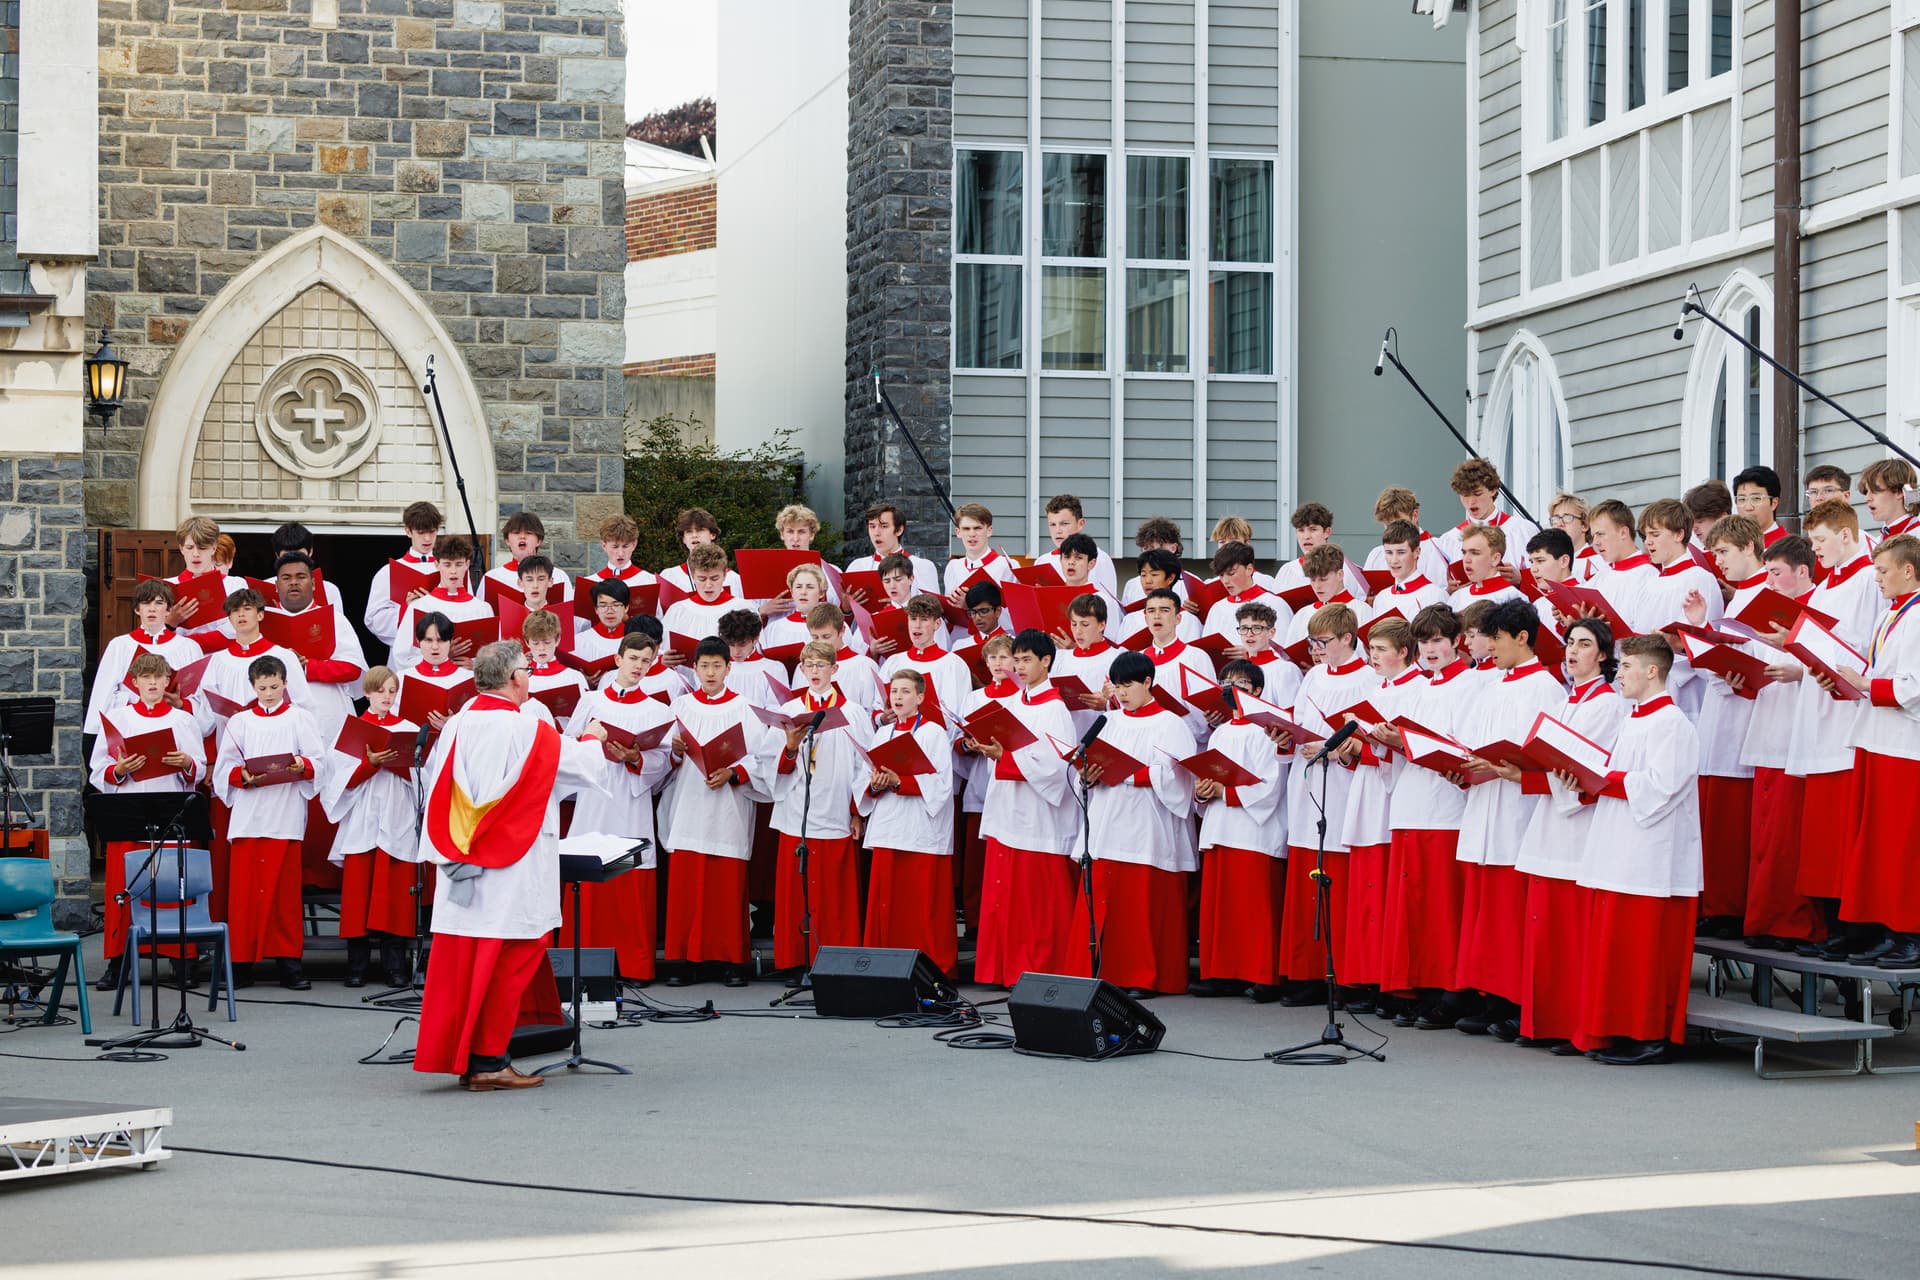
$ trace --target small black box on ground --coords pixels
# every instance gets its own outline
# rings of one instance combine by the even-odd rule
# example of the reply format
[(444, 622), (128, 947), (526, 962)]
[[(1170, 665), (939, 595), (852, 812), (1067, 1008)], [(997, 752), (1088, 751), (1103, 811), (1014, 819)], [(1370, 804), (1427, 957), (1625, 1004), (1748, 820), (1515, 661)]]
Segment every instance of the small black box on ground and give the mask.
[(824, 1017), (872, 1019), (919, 1012), (924, 1002), (939, 999), (945, 978), (929, 958), (917, 949), (827, 946), (819, 949), (811, 972), (815, 1013)]
[[(621, 984), (615, 948), (584, 947), (579, 951), (582, 984), (582, 1001), (589, 1003), (614, 1001), (619, 997)], [(562, 1004), (570, 1006), (572, 999), (573, 975), (573, 950), (569, 948), (549, 948), (548, 958)]]
[(1138, 1002), (1110, 983), (1097, 979), (1026, 972), (1019, 978), (1008, 1000), (1016, 1049), (1081, 1058), (1099, 1058), (1151, 1052), (1158, 1048), (1165, 1034), (1164, 1024)]

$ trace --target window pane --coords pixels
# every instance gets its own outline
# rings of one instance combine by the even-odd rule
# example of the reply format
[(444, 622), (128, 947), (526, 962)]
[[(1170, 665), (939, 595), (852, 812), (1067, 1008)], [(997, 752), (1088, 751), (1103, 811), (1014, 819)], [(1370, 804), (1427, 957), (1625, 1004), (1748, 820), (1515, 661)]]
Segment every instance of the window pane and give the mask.
[(1127, 369), (1132, 372), (1184, 373), (1189, 371), (1189, 273), (1183, 270), (1157, 269), (1130, 269), (1126, 276)]
[(1273, 322), (1273, 275), (1266, 272), (1214, 272), (1209, 275), (1209, 373), (1265, 375), (1272, 374)]
[(1098, 371), (1105, 370), (1106, 326), (1105, 304), (1106, 272), (1100, 267), (1044, 267), (1042, 273), (1042, 369)]
[[(1745, 363), (1745, 450), (1742, 460), (1743, 466), (1758, 464), (1760, 457), (1762, 366), (1758, 357), (1749, 347), (1736, 353), (1736, 358), (1743, 358)], [(1748, 341), (1757, 345), (1761, 342), (1761, 311), (1757, 306), (1747, 312), (1745, 328)]]
[(1724, 375), (1717, 381), (1715, 399), (1711, 421), (1708, 460), (1709, 475), (1713, 478), (1725, 480), (1739, 469), (1728, 469), (1726, 454), (1726, 414), (1727, 406), (1726, 383)]
[(955, 367), (977, 369), (1021, 369), (1022, 270), (1019, 266), (975, 263), (955, 264)]
[(994, 151), (960, 151), (958, 157), (956, 180), (956, 252), (965, 255), (1022, 255), (1021, 239), (1022, 157), (1018, 152)]
[(1646, 100), (1646, 0), (1628, 0), (1627, 22), (1628, 26), (1627, 71), (1627, 108), (1631, 110), (1644, 104)]
[(1182, 157), (1130, 156), (1127, 160), (1127, 257), (1135, 258), (1184, 260), (1189, 257), (1189, 159)]
[(1274, 215), (1272, 161), (1260, 160), (1221, 159), (1211, 161), (1210, 205), (1211, 211), (1210, 260), (1220, 262), (1272, 263)]
[(1105, 257), (1105, 158), (1098, 156), (1047, 154), (1044, 159), (1042, 255), (1058, 257)]
[[(1564, 136), (1567, 130), (1567, 18), (1567, 0), (1553, 0), (1548, 35), (1549, 63), (1549, 137), (1556, 140)], [(1677, 0), (1684, 5), (1685, 0)]]
[(1686, 88), (1689, 80), (1690, 0), (1667, 0), (1666, 45), (1666, 90), (1671, 92)]
[(1587, 14), (1587, 51), (1586, 82), (1587, 98), (1586, 123), (1590, 125), (1602, 123), (1607, 118), (1607, 54), (1608, 0), (1588, 0)]
[(1709, 76), (1716, 76), (1729, 72), (1732, 66), (1733, 25), (1732, 0), (1712, 0), (1712, 7), (1709, 51), (1710, 57)]

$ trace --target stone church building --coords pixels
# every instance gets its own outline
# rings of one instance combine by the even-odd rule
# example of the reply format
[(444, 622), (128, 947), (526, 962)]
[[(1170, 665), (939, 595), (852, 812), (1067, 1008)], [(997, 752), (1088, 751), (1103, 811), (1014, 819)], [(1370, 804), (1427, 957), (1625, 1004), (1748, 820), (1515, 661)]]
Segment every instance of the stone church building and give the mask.
[[(80, 714), (86, 666), (105, 637), (129, 625), (126, 601), (139, 573), (169, 572), (171, 530), (187, 515), (211, 515), (239, 541), (238, 573), (267, 572), (266, 532), (294, 517), (316, 530), (323, 567), (357, 605), (374, 568), (399, 549), (399, 511), (422, 497), (440, 504), (450, 532), (468, 532), (456, 473), (482, 536), (519, 509), (540, 514), (561, 563), (583, 563), (595, 524), (622, 506), (624, 46), (619, 0), (63, 0), (56, 4), (0, 3), (8, 56), (0, 86), (18, 90), (18, 111), (0, 118), (8, 196), (5, 249), (18, 265), (0, 284), (0, 696), (49, 693), (59, 699), (56, 753), (15, 760), (31, 825), (47, 827), (64, 897), (83, 901), (89, 872), (81, 828)], [(106, 422), (86, 417), (81, 364), (104, 336), (130, 365), (124, 407)], [(446, 423), (422, 389), (430, 361)]]

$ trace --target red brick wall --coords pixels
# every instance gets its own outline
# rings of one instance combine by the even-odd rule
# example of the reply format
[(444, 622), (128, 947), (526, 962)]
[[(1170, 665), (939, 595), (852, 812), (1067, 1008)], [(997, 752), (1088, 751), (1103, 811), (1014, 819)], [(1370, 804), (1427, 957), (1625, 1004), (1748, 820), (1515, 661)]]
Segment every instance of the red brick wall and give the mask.
[(713, 376), (715, 372), (715, 356), (710, 353), (702, 355), (684, 356), (648, 361), (629, 363), (624, 366), (624, 372), (629, 375), (653, 376), (670, 375), (695, 376)]
[(716, 184), (710, 181), (696, 186), (643, 195), (629, 200), (626, 207), (626, 244), (628, 261), (638, 261), (715, 248), (717, 243)]

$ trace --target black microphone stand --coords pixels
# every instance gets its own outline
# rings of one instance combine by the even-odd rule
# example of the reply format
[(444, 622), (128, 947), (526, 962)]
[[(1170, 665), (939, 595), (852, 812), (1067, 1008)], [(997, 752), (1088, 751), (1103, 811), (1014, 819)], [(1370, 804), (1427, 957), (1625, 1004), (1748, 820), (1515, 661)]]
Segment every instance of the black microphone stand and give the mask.
[(913, 453), (932, 485), (936, 496), (948, 513), (950, 524), (955, 518), (955, 507), (912, 433), (907, 427), (881, 382), (879, 369), (876, 364), (871, 371), (875, 392), (876, 402), (882, 405), (906, 440)]
[(1316, 865), (1311, 875), (1315, 890), (1315, 938), (1323, 943), (1326, 995), (1326, 1024), (1317, 1039), (1264, 1054), (1269, 1060), (1290, 1065), (1343, 1065), (1359, 1056), (1385, 1062), (1384, 1053), (1351, 1044), (1345, 1037), (1336, 1016), (1336, 982), (1330, 906), (1331, 878), (1325, 867), (1328, 821), (1326, 805), (1332, 753), (1323, 747), (1317, 759), (1309, 762), (1309, 770), (1316, 765), (1322, 770), (1319, 796), (1315, 798), (1310, 788), (1308, 794), (1318, 809)]
[(795, 851), (800, 882), (803, 909), (801, 927), (806, 953), (806, 966), (798, 985), (771, 1003), (774, 1008), (812, 990), (811, 973), (816, 955), (811, 919), (808, 828), (810, 813), (811, 786), (814, 772), (813, 744), (816, 727), (811, 722), (801, 740), (803, 783), (803, 800), (801, 830), (797, 839)]
[(1073, 774), (1080, 785), (1075, 793), (1081, 811), (1083, 844), (1079, 860), (1082, 892), (1085, 900), (1088, 920), (1088, 947), (1090, 959), (1090, 976), (1099, 980), (1102, 966), (1101, 943), (1103, 930), (1096, 927), (1090, 838), (1090, 795), (1084, 772), (1087, 741), (1083, 738), (1075, 752)]
[[(1478, 458), (1482, 456), (1455, 426), (1401, 361), (1397, 349), (1397, 331), (1390, 326), (1384, 334), (1380, 357), (1373, 371), (1375, 376), (1383, 376), (1385, 363), (1390, 363), (1406, 381), (1470, 456)], [(1499, 483), (1500, 492), (1519, 515), (1537, 525), (1536, 521), (1502, 479)]]

